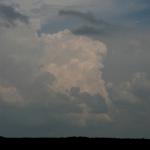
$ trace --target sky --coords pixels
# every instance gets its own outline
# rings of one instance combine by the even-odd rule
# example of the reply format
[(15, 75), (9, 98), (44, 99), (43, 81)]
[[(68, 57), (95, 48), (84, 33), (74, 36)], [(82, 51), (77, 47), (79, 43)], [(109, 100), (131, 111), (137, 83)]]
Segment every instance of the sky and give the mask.
[(149, 110), (150, 102), (150, 53), (149, 49), (150, 45), (150, 23), (149, 19), (150, 15), (150, 1), (146, 0), (53, 0), (0, 0), (0, 135), (7, 137), (60, 137), (77, 136), (100, 137), (137, 138), (150, 138), (150, 108)]

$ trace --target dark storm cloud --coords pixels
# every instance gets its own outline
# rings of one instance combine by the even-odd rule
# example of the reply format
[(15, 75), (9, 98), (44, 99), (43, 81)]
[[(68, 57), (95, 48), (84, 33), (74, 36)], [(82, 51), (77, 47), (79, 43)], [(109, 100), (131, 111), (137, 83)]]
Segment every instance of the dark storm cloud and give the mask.
[(16, 23), (16, 21), (19, 21), (23, 23), (28, 24), (29, 22), (29, 18), (25, 15), (16, 10), (13, 6), (10, 5), (0, 4), (0, 24), (7, 27), (14, 26)]
[(91, 12), (84, 12), (73, 10), (60, 10), (59, 13), (60, 16), (65, 16), (78, 17), (87, 22), (93, 25), (106, 26), (110, 26), (111, 24), (107, 22), (102, 19), (97, 19), (93, 13)]
[(100, 22), (100, 21), (96, 19), (94, 15), (90, 12), (85, 13), (83, 12), (71, 10), (60, 10), (59, 13), (59, 15), (66, 16), (66, 15), (70, 16), (79, 17), (89, 22), (94, 24), (95, 22), (96, 24)]
[(82, 35), (86, 35), (90, 36), (91, 35), (95, 35), (104, 36), (109, 35), (113, 33), (113, 34), (118, 32), (119, 30), (119, 26), (118, 28), (112, 25), (105, 25), (107, 26), (103, 25), (96, 26), (90, 25), (84, 25), (82, 26), (72, 30), (73, 33), (79, 35), (77, 34)]
[(105, 35), (119, 31), (122, 28), (116, 25), (114, 25), (105, 21), (101, 19), (97, 19), (92, 12), (83, 12), (72, 10), (60, 10), (59, 13), (60, 16), (64, 16), (77, 17), (81, 19), (82, 19), (83, 22), (82, 25), (80, 25), (76, 27), (71, 30), (74, 34), (85, 35)]

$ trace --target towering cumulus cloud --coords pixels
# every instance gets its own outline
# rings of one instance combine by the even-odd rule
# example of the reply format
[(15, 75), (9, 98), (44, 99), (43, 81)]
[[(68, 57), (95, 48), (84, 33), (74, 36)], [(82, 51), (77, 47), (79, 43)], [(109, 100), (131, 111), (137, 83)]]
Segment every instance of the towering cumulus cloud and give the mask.
[(106, 101), (108, 104), (108, 95), (105, 86), (105, 82), (102, 78), (102, 71), (101, 71), (103, 67), (102, 61), (107, 52), (107, 48), (106, 47), (102, 42), (90, 39), (90, 38), (82, 36), (76, 36), (73, 34), (68, 30), (66, 30), (53, 34), (48, 34), (50, 35), (44, 34), (42, 35), (41, 40), (45, 43), (46, 47), (46, 51), (44, 55), (45, 55), (41, 61), (43, 71), (44, 70), (51, 74), (55, 77), (55, 81), (50, 86), (51, 89), (59, 91), (64, 92), (70, 91), (73, 88), (79, 88), (81, 93), (85, 92), (91, 95), (100, 94)]

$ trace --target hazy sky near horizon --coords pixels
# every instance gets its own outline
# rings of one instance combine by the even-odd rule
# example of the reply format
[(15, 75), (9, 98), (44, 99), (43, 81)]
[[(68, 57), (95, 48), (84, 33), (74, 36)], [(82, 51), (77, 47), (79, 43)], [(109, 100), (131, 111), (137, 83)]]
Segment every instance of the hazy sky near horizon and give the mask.
[(21, 137), (27, 136), (34, 137), (90, 136), (111, 137), (150, 138), (150, 108), (150, 59), (150, 1), (146, 0), (49, 0), (0, 0), (0, 136)]

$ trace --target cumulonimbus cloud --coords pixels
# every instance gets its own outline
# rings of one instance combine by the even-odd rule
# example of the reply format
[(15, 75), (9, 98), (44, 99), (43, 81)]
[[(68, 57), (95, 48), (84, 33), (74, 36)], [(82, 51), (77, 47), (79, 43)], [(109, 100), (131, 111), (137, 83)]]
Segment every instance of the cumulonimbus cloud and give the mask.
[(44, 55), (45, 55), (43, 60), (41, 60), (42, 66), (43, 69), (51, 74), (55, 76), (56, 79), (50, 87), (51, 88), (61, 91), (65, 92), (66, 91), (70, 91), (73, 87), (77, 87), (80, 88), (80, 92), (86, 92), (92, 95), (97, 94), (99, 94), (105, 98), (107, 97), (107, 92), (105, 86), (105, 82), (102, 78), (102, 73), (103, 63), (102, 65), (103, 57), (106, 55), (107, 51), (106, 45), (99, 41), (93, 40), (87, 37), (81, 36), (76, 36), (73, 34), (68, 30), (65, 30), (54, 34), (44, 35), (40, 39), (45, 43), (46, 47), (46, 51)]
[[(40, 112), (44, 118), (42, 123), (50, 119), (54, 121), (58, 119), (61, 123), (64, 122), (68, 124), (83, 126), (91, 124), (96, 122), (101, 123), (111, 121), (111, 116), (108, 112), (106, 101), (108, 101), (108, 94), (105, 86), (105, 82), (102, 78), (103, 59), (107, 53), (107, 49), (104, 43), (92, 39), (87, 37), (74, 35), (70, 30), (66, 30), (53, 34), (44, 34), (40, 37), (28, 26), (25, 24), (20, 24), (12, 28), (5, 28), (2, 33), (1, 40), (1, 62), (0, 69), (2, 73), (0, 76), (0, 102), (6, 104), (10, 107), (16, 106), (16, 110), (22, 115), (29, 116), (26, 110), (30, 109), (33, 115), (31, 117), (31, 123), (34, 118), (38, 118)], [(20, 103), (24, 110), (20, 112)], [(23, 122), (22, 121), (19, 117), (19, 122)], [(37, 124), (42, 121), (36, 122)], [(41, 68), (38, 68), (39, 64)], [(37, 107), (39, 112), (37, 113)], [(46, 115), (44, 113), (46, 109)], [(30, 123), (30, 118), (28, 122)], [(3, 113), (5, 113), (4, 109)]]

